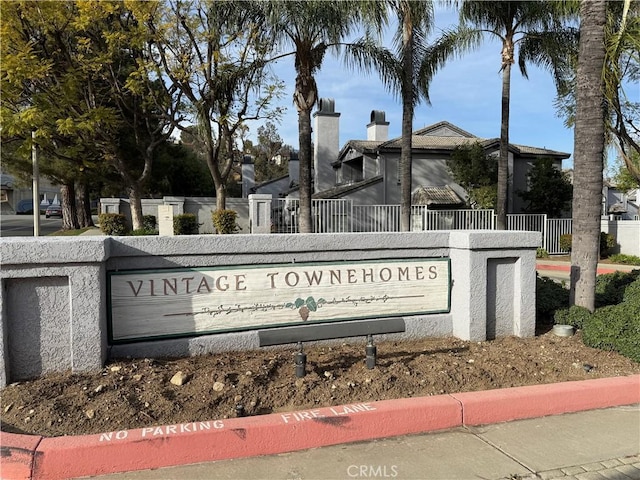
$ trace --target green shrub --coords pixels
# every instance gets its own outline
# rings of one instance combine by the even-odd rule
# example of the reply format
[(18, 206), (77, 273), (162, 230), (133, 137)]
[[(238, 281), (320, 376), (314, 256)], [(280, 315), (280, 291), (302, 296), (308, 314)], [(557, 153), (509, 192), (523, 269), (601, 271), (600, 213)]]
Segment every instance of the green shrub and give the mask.
[(549, 254), (546, 249), (539, 247), (536, 252), (536, 258), (549, 258)]
[(157, 221), (155, 216), (153, 215), (143, 215), (143, 225), (142, 230), (152, 231), (156, 230), (157, 225)]
[(636, 280), (640, 275), (640, 270), (635, 270), (631, 272), (622, 272), (620, 271), (608, 274), (599, 275), (596, 279), (595, 292), (595, 304), (596, 308), (609, 305), (614, 305), (622, 303), (626, 288)]
[(572, 241), (572, 235), (570, 234), (564, 234), (560, 236), (559, 241), (559, 245), (560, 249), (566, 251), (570, 252), (571, 251)]
[(619, 264), (634, 265), (640, 266), (640, 257), (632, 255), (620, 254), (616, 254), (609, 256), (609, 260), (613, 263)]
[(624, 322), (620, 321), (620, 317), (617, 313), (617, 306), (612, 305), (596, 309), (591, 318), (585, 322), (583, 332), (583, 342), (588, 346), (605, 350), (615, 350), (617, 337), (622, 331)]
[[(600, 258), (606, 258), (611, 249), (616, 246), (615, 238), (613, 235), (603, 232), (600, 233), (599, 252)], [(561, 249), (570, 252), (572, 249), (572, 234), (562, 234), (559, 239), (559, 245)]]
[(563, 308), (568, 308), (569, 304), (569, 291), (562, 285), (546, 277), (536, 276), (536, 319), (539, 324), (547, 324), (552, 323), (554, 313)]
[(189, 213), (177, 215), (173, 218), (174, 235), (191, 235), (198, 234), (199, 226), (196, 215)]
[(587, 309), (583, 307), (575, 305), (570, 306), (572, 307), (557, 310), (554, 315), (554, 322), (557, 324), (566, 325), (570, 325), (578, 329), (582, 329), (585, 323), (591, 315), (591, 312)]
[(158, 231), (154, 228), (154, 229), (145, 228), (141, 228), (141, 229), (132, 230), (131, 235), (135, 236), (156, 235), (158, 235)]
[(586, 345), (596, 348), (615, 351), (635, 361), (640, 362), (640, 269), (629, 273), (617, 275), (614, 274), (598, 277), (598, 281), (603, 277), (608, 277), (600, 286), (606, 289), (613, 299), (622, 297), (620, 303), (599, 308), (584, 322), (583, 333), (583, 340)]
[(233, 210), (224, 209), (226, 210), (217, 210), (212, 213), (212, 218), (213, 224), (219, 234), (232, 234), (237, 232), (241, 229), (237, 224), (236, 220), (237, 218), (237, 213)]
[[(640, 303), (640, 273), (637, 278), (625, 288), (623, 298), (623, 302), (636, 303)], [(640, 271), (634, 270), (635, 273)]]
[(128, 229), (126, 223), (126, 219), (125, 215), (121, 214), (109, 213), (102, 213), (99, 215), (98, 222), (99, 222), (101, 231), (107, 235), (122, 236), (128, 234)]
[(591, 317), (585, 322), (583, 332), (583, 342), (588, 346), (605, 350), (615, 351), (635, 361), (640, 362), (640, 302), (624, 302), (617, 305), (611, 305), (597, 309)]

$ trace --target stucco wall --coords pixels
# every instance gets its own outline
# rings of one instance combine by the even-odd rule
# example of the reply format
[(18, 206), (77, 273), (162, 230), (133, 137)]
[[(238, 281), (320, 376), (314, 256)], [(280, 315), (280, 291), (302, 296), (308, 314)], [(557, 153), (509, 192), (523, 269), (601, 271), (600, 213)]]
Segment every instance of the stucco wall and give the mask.
[[(158, 220), (158, 205), (173, 205), (174, 215), (189, 213), (196, 214), (199, 224), (199, 234), (210, 234), (215, 232), (212, 220), (212, 212), (216, 210), (216, 197), (165, 197), (161, 199), (142, 199), (142, 209), (143, 215), (154, 215)], [(237, 223), (245, 234), (249, 232), (249, 206), (248, 199), (240, 198), (227, 198), (226, 203), (226, 208), (237, 212)], [(131, 213), (129, 200), (122, 198), (111, 199), (107, 198), (101, 198), (101, 213), (122, 213), (127, 219), (128, 224), (131, 229)]]
[(392, 336), (399, 339), (452, 335), (471, 340), (482, 340), (498, 335), (533, 336), (535, 323), (535, 250), (539, 243), (539, 234), (533, 232), (462, 231), (438, 231), (432, 232), (342, 234), (250, 235), (206, 235), (163, 237), (89, 237), (5, 238), (0, 244), (3, 267), (0, 273), (0, 344), (2, 355), (0, 366), (0, 385), (50, 371), (71, 369), (78, 372), (99, 369), (108, 357), (180, 356), (227, 350), (258, 349), (257, 330), (178, 339), (150, 341), (121, 345), (110, 345), (107, 337), (108, 321), (107, 272), (113, 271), (194, 267), (239, 266), (249, 267), (271, 264), (447, 257), (451, 259), (451, 312), (447, 313), (405, 316), (406, 333)]
[(602, 220), (602, 231), (613, 235), (616, 239), (617, 245), (613, 253), (621, 253), (631, 255), (640, 256), (640, 221), (633, 221), (629, 220), (619, 221), (614, 221)]

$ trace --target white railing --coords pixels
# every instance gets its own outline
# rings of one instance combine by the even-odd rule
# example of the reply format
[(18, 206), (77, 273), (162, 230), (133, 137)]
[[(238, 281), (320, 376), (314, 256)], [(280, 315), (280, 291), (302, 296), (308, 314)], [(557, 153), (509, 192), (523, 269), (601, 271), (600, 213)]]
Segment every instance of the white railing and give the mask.
[(313, 229), (314, 233), (343, 233), (352, 231), (351, 225), (352, 213), (352, 201), (344, 199), (314, 199), (312, 202), (312, 211)]
[(546, 238), (547, 214), (507, 214), (507, 230), (536, 231), (541, 232), (541, 240), (542, 248), (547, 249)]
[(416, 228), (416, 220), (413, 221), (414, 230), (460, 230), (495, 229), (495, 216), (493, 210), (428, 210), (425, 206), (415, 207), (422, 209), (422, 221), (421, 228)]
[(395, 232), (400, 231), (400, 205), (353, 205), (353, 213), (352, 226), (354, 232)]
[(429, 230), (462, 230), (495, 229), (495, 215), (493, 210), (430, 210), (425, 206), (412, 206), (412, 230), (426, 231)]
[[(352, 201), (343, 199), (314, 199), (312, 202), (312, 228), (314, 233), (342, 233), (352, 231), (351, 223), (352, 213)], [(299, 233), (299, 199), (290, 199), (278, 199), (273, 202), (272, 217), (273, 231), (280, 233)]]
[(299, 233), (298, 226), (299, 199), (287, 199), (277, 199), (272, 202), (272, 230), (276, 233)]
[(568, 218), (564, 219), (547, 219), (547, 231), (544, 240), (545, 248), (549, 254), (559, 254), (568, 253), (568, 251), (560, 248), (560, 239), (561, 235), (570, 234), (572, 233), (572, 219)]
[[(428, 210), (426, 206), (412, 206), (411, 213), (411, 230), (416, 231), (462, 229), (495, 229), (495, 218), (493, 210)], [(361, 232), (387, 232), (400, 230), (400, 223), (401, 209), (400, 205), (353, 205), (352, 231)]]
[(547, 214), (509, 214), (507, 217), (507, 230), (536, 231), (544, 232), (545, 224), (547, 220)]
[[(313, 233), (370, 232), (400, 232), (400, 223), (401, 209), (400, 205), (353, 205), (352, 200), (336, 199), (313, 199), (312, 204)], [(430, 210), (425, 206), (412, 206), (411, 217), (411, 225), (413, 231), (444, 230), (496, 229), (494, 210)], [(509, 214), (507, 218), (507, 230), (537, 231), (541, 232), (541, 246), (550, 254), (562, 254), (568, 252), (560, 248), (560, 235), (571, 234), (571, 219), (549, 219), (545, 214)], [(274, 201), (272, 213), (273, 231), (280, 233), (299, 233), (298, 223), (299, 199), (279, 199)]]

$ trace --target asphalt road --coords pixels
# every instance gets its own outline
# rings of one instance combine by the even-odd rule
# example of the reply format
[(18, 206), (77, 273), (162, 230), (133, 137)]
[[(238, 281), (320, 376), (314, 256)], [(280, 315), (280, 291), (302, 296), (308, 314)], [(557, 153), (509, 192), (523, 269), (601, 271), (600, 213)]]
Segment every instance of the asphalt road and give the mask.
[(559, 283), (564, 282), (568, 289), (568, 287), (570, 280), (570, 273), (567, 271), (539, 271), (538, 274), (542, 277), (547, 277)]
[[(33, 226), (34, 220), (32, 215), (8, 215), (2, 214), (0, 217), (0, 237), (23, 236), (33, 236)], [(62, 218), (51, 218), (47, 219), (44, 215), (40, 215), (40, 236), (45, 236), (61, 229), (62, 225)]]

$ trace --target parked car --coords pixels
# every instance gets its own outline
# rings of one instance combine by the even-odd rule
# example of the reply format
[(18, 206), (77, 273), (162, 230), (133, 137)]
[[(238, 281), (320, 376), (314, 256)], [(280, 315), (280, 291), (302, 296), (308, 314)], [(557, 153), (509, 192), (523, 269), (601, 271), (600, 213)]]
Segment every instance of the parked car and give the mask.
[(20, 201), (19, 201), (16, 207), (16, 214), (33, 214), (33, 201), (30, 199), (25, 199)]
[(45, 213), (45, 217), (47, 218), (54, 217), (58, 217), (62, 218), (62, 210), (61, 205), (57, 204), (51, 204), (46, 208)]

